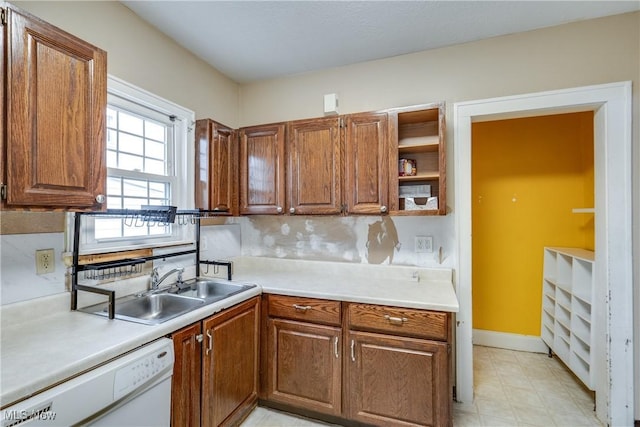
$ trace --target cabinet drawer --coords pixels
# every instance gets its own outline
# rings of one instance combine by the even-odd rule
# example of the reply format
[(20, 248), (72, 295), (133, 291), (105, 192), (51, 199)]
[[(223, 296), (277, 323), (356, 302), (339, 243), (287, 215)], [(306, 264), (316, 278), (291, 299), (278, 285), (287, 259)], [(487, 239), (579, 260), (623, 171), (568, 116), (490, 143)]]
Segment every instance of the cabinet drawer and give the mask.
[(349, 304), (348, 311), (349, 329), (368, 330), (437, 340), (448, 341), (448, 313), (414, 309), (364, 304)]
[(340, 326), (341, 321), (341, 302), (328, 300), (299, 297), (295, 297), (276, 295), (268, 295), (268, 312), (269, 316), (327, 324)]

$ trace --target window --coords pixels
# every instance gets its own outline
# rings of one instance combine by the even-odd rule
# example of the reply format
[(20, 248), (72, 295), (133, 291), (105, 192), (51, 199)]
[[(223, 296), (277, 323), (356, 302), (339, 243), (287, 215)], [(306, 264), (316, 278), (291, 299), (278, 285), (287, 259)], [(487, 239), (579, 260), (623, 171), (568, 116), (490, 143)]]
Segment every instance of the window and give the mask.
[[(193, 208), (193, 179), (188, 171), (193, 169), (193, 145), (186, 142), (193, 139), (192, 126), (194, 113), (117, 79), (108, 77), (108, 103), (106, 119), (107, 148), (106, 152), (107, 170), (107, 209), (138, 209), (149, 206), (172, 205), (182, 209)], [(184, 240), (181, 229), (170, 224), (98, 216), (87, 218), (83, 246), (88, 249), (109, 250), (145, 245), (156, 245)]]

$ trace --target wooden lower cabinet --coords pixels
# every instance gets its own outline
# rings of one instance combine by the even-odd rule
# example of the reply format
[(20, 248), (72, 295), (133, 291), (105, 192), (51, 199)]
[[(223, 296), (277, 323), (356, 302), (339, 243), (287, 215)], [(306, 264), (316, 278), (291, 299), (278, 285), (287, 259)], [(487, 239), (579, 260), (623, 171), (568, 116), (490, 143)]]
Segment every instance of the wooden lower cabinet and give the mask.
[(341, 384), (342, 364), (340, 340), (341, 336), (341, 328), (282, 319), (268, 319), (268, 366), (268, 387), (267, 398), (272, 401), (297, 406), (301, 406), (314, 411), (335, 415), (341, 415)]
[(218, 426), (237, 425), (253, 408), (257, 402), (259, 349), (259, 297), (255, 297), (179, 331), (173, 334), (175, 357), (174, 375), (172, 385), (172, 426)]
[(198, 322), (173, 333), (171, 337), (174, 344), (174, 356), (175, 360), (172, 381), (171, 417), (173, 426), (200, 426), (201, 366), (201, 344), (202, 340), (201, 323)]
[(266, 341), (263, 345), (263, 370), (267, 377), (262, 383), (262, 397), (267, 405), (345, 425), (408, 426), (451, 426), (452, 390), (450, 380), (450, 313), (276, 295), (263, 295), (263, 331), (266, 335)]
[(346, 400), (348, 404), (348, 418), (356, 421), (379, 426), (440, 426), (449, 424), (448, 357), (448, 344), (441, 342), (366, 332), (350, 331), (347, 336), (350, 350), (349, 360), (346, 365)]

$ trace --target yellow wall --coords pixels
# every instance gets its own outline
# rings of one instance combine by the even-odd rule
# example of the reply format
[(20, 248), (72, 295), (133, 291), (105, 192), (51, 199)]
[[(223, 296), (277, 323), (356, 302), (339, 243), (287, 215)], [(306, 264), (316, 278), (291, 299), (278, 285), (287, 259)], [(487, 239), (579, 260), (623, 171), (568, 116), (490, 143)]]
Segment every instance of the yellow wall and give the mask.
[(473, 249), (473, 328), (526, 335), (540, 336), (540, 323), (543, 246), (561, 246), (594, 248), (594, 214), (573, 214), (572, 208), (594, 207), (593, 112), (587, 112), (529, 118), (475, 123), (472, 129), (472, 186), (473, 208), (472, 219)]

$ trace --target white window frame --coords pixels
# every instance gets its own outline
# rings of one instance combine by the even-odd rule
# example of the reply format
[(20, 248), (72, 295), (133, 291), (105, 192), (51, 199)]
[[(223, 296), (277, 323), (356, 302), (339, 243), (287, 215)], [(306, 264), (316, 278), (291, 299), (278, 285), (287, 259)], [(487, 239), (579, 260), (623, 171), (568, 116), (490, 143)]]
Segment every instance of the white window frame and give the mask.
[[(174, 139), (167, 149), (172, 150), (173, 161), (170, 167), (175, 175), (171, 180), (171, 205), (177, 206), (178, 210), (194, 209), (195, 203), (194, 193), (195, 179), (193, 171), (195, 166), (194, 135), (195, 114), (194, 112), (109, 74), (107, 84), (108, 104), (116, 106), (127, 106), (136, 105), (153, 110), (168, 117), (173, 117)], [(170, 236), (149, 236), (115, 239), (95, 240), (93, 217), (89, 215), (84, 218), (81, 233), (82, 248), (81, 253), (93, 253), (172, 245), (191, 242), (187, 227), (172, 227), (172, 232)]]

